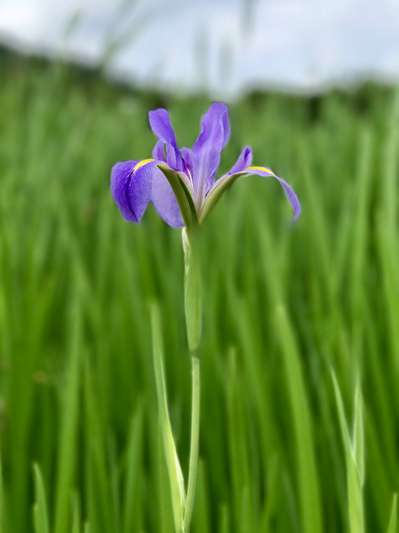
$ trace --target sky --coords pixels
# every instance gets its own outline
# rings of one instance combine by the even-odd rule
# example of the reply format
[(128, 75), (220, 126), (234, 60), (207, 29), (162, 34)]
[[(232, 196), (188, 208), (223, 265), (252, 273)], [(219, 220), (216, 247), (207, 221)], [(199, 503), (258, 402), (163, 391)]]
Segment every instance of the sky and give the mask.
[(207, 92), (214, 97), (234, 99), (255, 89), (261, 90), (274, 89), (297, 93), (317, 94), (331, 87), (352, 85), (368, 79), (387, 83), (399, 81), (399, 0), (202, 0), (125, 0), (112, 2), (105, 0), (64, 0), (58, 3), (51, 0), (2, 0), (0, 7), (0, 42), (23, 52), (68, 59), (90, 65), (103, 65), (107, 76), (141, 87), (161, 88), (166, 91), (186, 93)]

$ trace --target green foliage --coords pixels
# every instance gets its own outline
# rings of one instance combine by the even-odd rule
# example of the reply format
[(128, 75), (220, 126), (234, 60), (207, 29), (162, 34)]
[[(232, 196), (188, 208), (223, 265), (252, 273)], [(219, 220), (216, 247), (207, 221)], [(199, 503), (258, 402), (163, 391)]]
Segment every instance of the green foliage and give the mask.
[[(399, 101), (392, 90), (370, 89), (354, 95), (332, 94), (313, 101), (272, 95), (256, 95), (232, 106), (232, 139), (221, 164), (227, 169), (245, 143), (254, 146), (255, 163), (269, 165), (295, 187), (303, 203), (303, 217), (292, 226), (290, 209), (277, 183), (258, 177), (237, 182), (208, 218), (199, 244), (204, 286), (200, 464), (192, 533), (308, 533), (348, 531), (351, 509), (361, 488), (364, 531), (397, 531), (395, 492), (398, 488), (399, 276), (398, 249)], [(174, 525), (169, 486), (160, 433), (153, 369), (149, 302), (158, 302), (170, 415), (180, 458), (188, 458), (190, 426), (190, 369), (184, 321), (183, 257), (180, 232), (167, 228), (151, 209), (141, 227), (124, 223), (109, 195), (109, 170), (116, 160), (150, 156), (153, 139), (147, 127), (146, 110), (163, 102), (159, 96), (131, 94), (67, 72), (62, 68), (10, 65), (1, 73), (0, 98), (0, 437), (2, 472), (0, 476), (0, 533), (172, 533)], [(208, 103), (204, 98), (168, 101), (182, 145), (190, 143), (196, 134), (199, 117)], [(333, 368), (339, 385), (341, 421), (354, 420), (354, 432), (348, 430), (350, 442), (342, 447), (340, 422), (329, 369)], [(349, 414), (360, 374), (364, 400)]]
[(164, 365), (164, 357), (159, 312), (157, 308), (153, 306), (151, 312), (153, 353), (154, 369), (159, 417), (160, 437), (163, 441), (163, 444), (170, 486), (171, 499), (174, 518), (175, 528), (177, 532), (183, 531), (185, 492), (184, 479), (176, 449), (170, 418), (168, 404)]
[(38, 465), (34, 465), (34, 476), (35, 486), (36, 500), (33, 509), (33, 518), (35, 529), (35, 533), (49, 533), (49, 520), (46, 497), (43, 479)]
[(365, 480), (364, 459), (364, 430), (363, 411), (360, 385), (356, 385), (355, 394), (354, 421), (353, 426), (353, 434), (351, 434), (346, 418), (342, 397), (335, 375), (333, 373), (333, 382), (337, 405), (343, 443), (345, 452), (347, 475), (347, 489), (349, 524), (349, 529), (350, 533), (364, 533), (365, 529), (364, 521), (363, 489)]
[(387, 533), (397, 533), (397, 495), (395, 494), (393, 498), (391, 513), (391, 514), (388, 526)]

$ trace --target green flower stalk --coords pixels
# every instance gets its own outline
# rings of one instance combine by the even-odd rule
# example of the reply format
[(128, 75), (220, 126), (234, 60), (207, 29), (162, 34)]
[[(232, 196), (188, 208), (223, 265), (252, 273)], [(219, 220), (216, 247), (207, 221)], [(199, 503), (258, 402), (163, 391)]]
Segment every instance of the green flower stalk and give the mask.
[(232, 168), (219, 179), (215, 179), (222, 151), (230, 138), (230, 126), (227, 105), (214, 102), (202, 118), (200, 133), (191, 148), (179, 148), (168, 113), (164, 108), (149, 112), (150, 127), (158, 139), (150, 159), (124, 161), (114, 164), (111, 175), (111, 191), (116, 204), (126, 220), (136, 223), (140, 222), (149, 203), (153, 203), (160, 216), (169, 226), (182, 229), (182, 239), (185, 267), (184, 294), (187, 338), (192, 368), (192, 386), (191, 433), (188, 477), (186, 487), (176, 448), (169, 414), (163, 362), (163, 352), (160, 322), (157, 309), (152, 309), (153, 350), (156, 386), (161, 432), (170, 485), (173, 511), (176, 533), (189, 533), (194, 504), (199, 452), (200, 404), (200, 360), (199, 353), (202, 331), (202, 294), (200, 257), (199, 253), (201, 226), (223, 194), (239, 177), (257, 174), (264, 177), (272, 177), (280, 184), (294, 212), (294, 218), (300, 216), (300, 202), (291, 186), (268, 167), (252, 165), (252, 151), (250, 147), (244, 147)]
[(194, 504), (197, 475), (199, 451), (200, 407), (200, 360), (198, 350), (200, 345), (202, 330), (202, 291), (200, 259), (198, 253), (198, 229), (190, 229), (184, 228), (182, 232), (182, 237), (185, 265), (185, 312), (187, 336), (191, 359), (192, 383), (191, 430), (189, 468), (186, 501), (185, 500), (183, 532), (189, 532), (190, 525)]

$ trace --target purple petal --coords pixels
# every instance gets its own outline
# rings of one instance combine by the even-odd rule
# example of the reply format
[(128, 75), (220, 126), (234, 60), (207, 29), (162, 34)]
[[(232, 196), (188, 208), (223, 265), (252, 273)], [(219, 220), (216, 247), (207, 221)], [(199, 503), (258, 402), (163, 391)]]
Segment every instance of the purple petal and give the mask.
[(213, 103), (202, 118), (200, 133), (193, 146), (192, 152), (193, 152), (194, 175), (193, 177), (197, 190), (206, 191), (211, 185), (215, 174), (220, 162), (220, 156), (223, 149), (227, 143), (230, 136), (230, 128), (228, 110), (227, 106), (222, 103)]
[(211, 104), (207, 111), (203, 116), (201, 120), (201, 128), (200, 133), (193, 145), (193, 150), (201, 150), (205, 145), (209, 143), (209, 137), (215, 137), (214, 132), (215, 128), (220, 129), (220, 136), (217, 136), (214, 140), (220, 147), (220, 151), (224, 148), (228, 141), (231, 133), (228, 108), (226, 104), (217, 102)]
[(189, 148), (184, 147), (180, 149), (180, 152), (183, 160), (183, 164), (184, 166), (183, 170), (192, 177), (194, 165), (193, 158), (193, 154), (191, 149)]
[(250, 166), (252, 162), (252, 151), (251, 147), (247, 146), (245, 147), (244, 147), (239, 156), (236, 162), (233, 166), (228, 173), (229, 174), (234, 174), (234, 173), (243, 171), (246, 167)]
[(298, 197), (293, 188), (282, 178), (278, 176), (274, 176), (281, 185), (288, 200), (293, 210), (294, 215), (294, 219), (297, 220), (301, 214), (301, 205)]
[(178, 171), (183, 170), (183, 161), (180, 152), (178, 148), (167, 144), (166, 147), (166, 161), (169, 167)]
[(176, 138), (174, 130), (167, 110), (162, 108), (158, 108), (149, 112), (149, 120), (150, 126), (153, 132), (159, 139), (165, 143), (170, 144), (176, 147)]
[(181, 170), (183, 169), (182, 160), (177, 144), (176, 137), (170, 118), (168, 110), (161, 108), (149, 112), (149, 122), (152, 130), (159, 140), (154, 148), (155, 155), (160, 156), (155, 158), (161, 161), (165, 161), (172, 169)]
[(293, 188), (284, 180), (273, 173), (271, 169), (261, 166), (250, 166), (234, 173), (229, 173), (217, 180), (209, 192), (207, 196), (200, 215), (200, 221), (203, 221), (219, 200), (223, 194), (239, 177), (253, 174), (262, 176), (275, 178), (280, 184), (293, 210), (295, 220), (300, 216), (301, 208), (299, 200)]
[(165, 151), (165, 143), (162, 141), (157, 141), (152, 151), (152, 154), (153, 158), (157, 160), (166, 162)]
[(111, 174), (111, 190), (113, 198), (124, 218), (128, 221), (138, 223), (141, 219), (151, 198), (151, 177), (144, 171), (145, 167), (133, 172), (134, 168), (140, 162), (136, 161), (123, 161), (115, 164), (112, 169)]
[(151, 199), (157, 211), (163, 220), (171, 227), (180, 227), (184, 226), (184, 223), (179, 206), (172, 188), (167, 179), (161, 170), (160, 171), (155, 165), (152, 169), (152, 186)]
[(295, 221), (300, 216), (301, 212), (301, 207), (299, 199), (294, 190), (285, 180), (278, 176), (273, 173), (271, 169), (261, 166), (250, 166), (243, 170), (246, 174), (253, 174), (268, 177), (272, 177), (276, 179), (280, 184), (293, 210)]

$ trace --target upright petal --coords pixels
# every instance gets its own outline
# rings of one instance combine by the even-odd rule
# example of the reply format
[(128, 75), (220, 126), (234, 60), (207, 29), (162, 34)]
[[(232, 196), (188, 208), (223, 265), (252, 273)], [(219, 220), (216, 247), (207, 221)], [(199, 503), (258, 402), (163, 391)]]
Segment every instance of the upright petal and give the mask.
[[(223, 149), (229, 140), (231, 131), (230, 126), (228, 108), (226, 104), (220, 102), (216, 102), (211, 104), (206, 113), (202, 116), (200, 133), (193, 145), (195, 151), (200, 150), (207, 144), (209, 144), (209, 139), (211, 138), (217, 143), (221, 150)], [(215, 135), (215, 127), (218, 131), (218, 135)]]
[(153, 132), (159, 139), (165, 143), (170, 144), (176, 147), (176, 138), (175, 134), (170, 118), (169, 114), (167, 110), (162, 108), (158, 108), (149, 112), (149, 120), (150, 126)]
[(186, 147), (180, 148), (180, 152), (183, 160), (183, 170), (191, 179), (192, 183), (193, 168), (194, 170), (193, 154), (191, 149)]
[(141, 161), (125, 161), (116, 163), (113, 167), (111, 173), (111, 191), (114, 200), (124, 218), (128, 221), (138, 223), (141, 219), (151, 198), (151, 177), (144, 171), (145, 167), (139, 167)]
[(220, 156), (223, 149), (229, 140), (230, 134), (230, 128), (228, 110), (227, 106), (222, 103), (213, 103), (202, 118), (200, 133), (195, 142), (192, 149), (193, 154), (194, 172), (193, 178), (197, 189), (203, 194), (208, 190), (212, 183), (215, 174), (220, 162)]
[(157, 155), (161, 155), (161, 148), (165, 152), (159, 160), (164, 161), (172, 168), (178, 170), (183, 170), (182, 159), (177, 145), (176, 136), (167, 110), (162, 108), (157, 109), (149, 112), (149, 120), (150, 126), (153, 132), (158, 138), (159, 140), (155, 146), (154, 149)]
[(159, 161), (163, 161), (166, 162), (165, 148), (165, 144), (163, 141), (159, 140), (154, 146), (152, 153), (153, 158)]
[(243, 171), (246, 168), (251, 165), (253, 156), (251, 147), (247, 146), (242, 149), (242, 150), (236, 162), (230, 170), (229, 170), (228, 174), (234, 174), (234, 173)]

